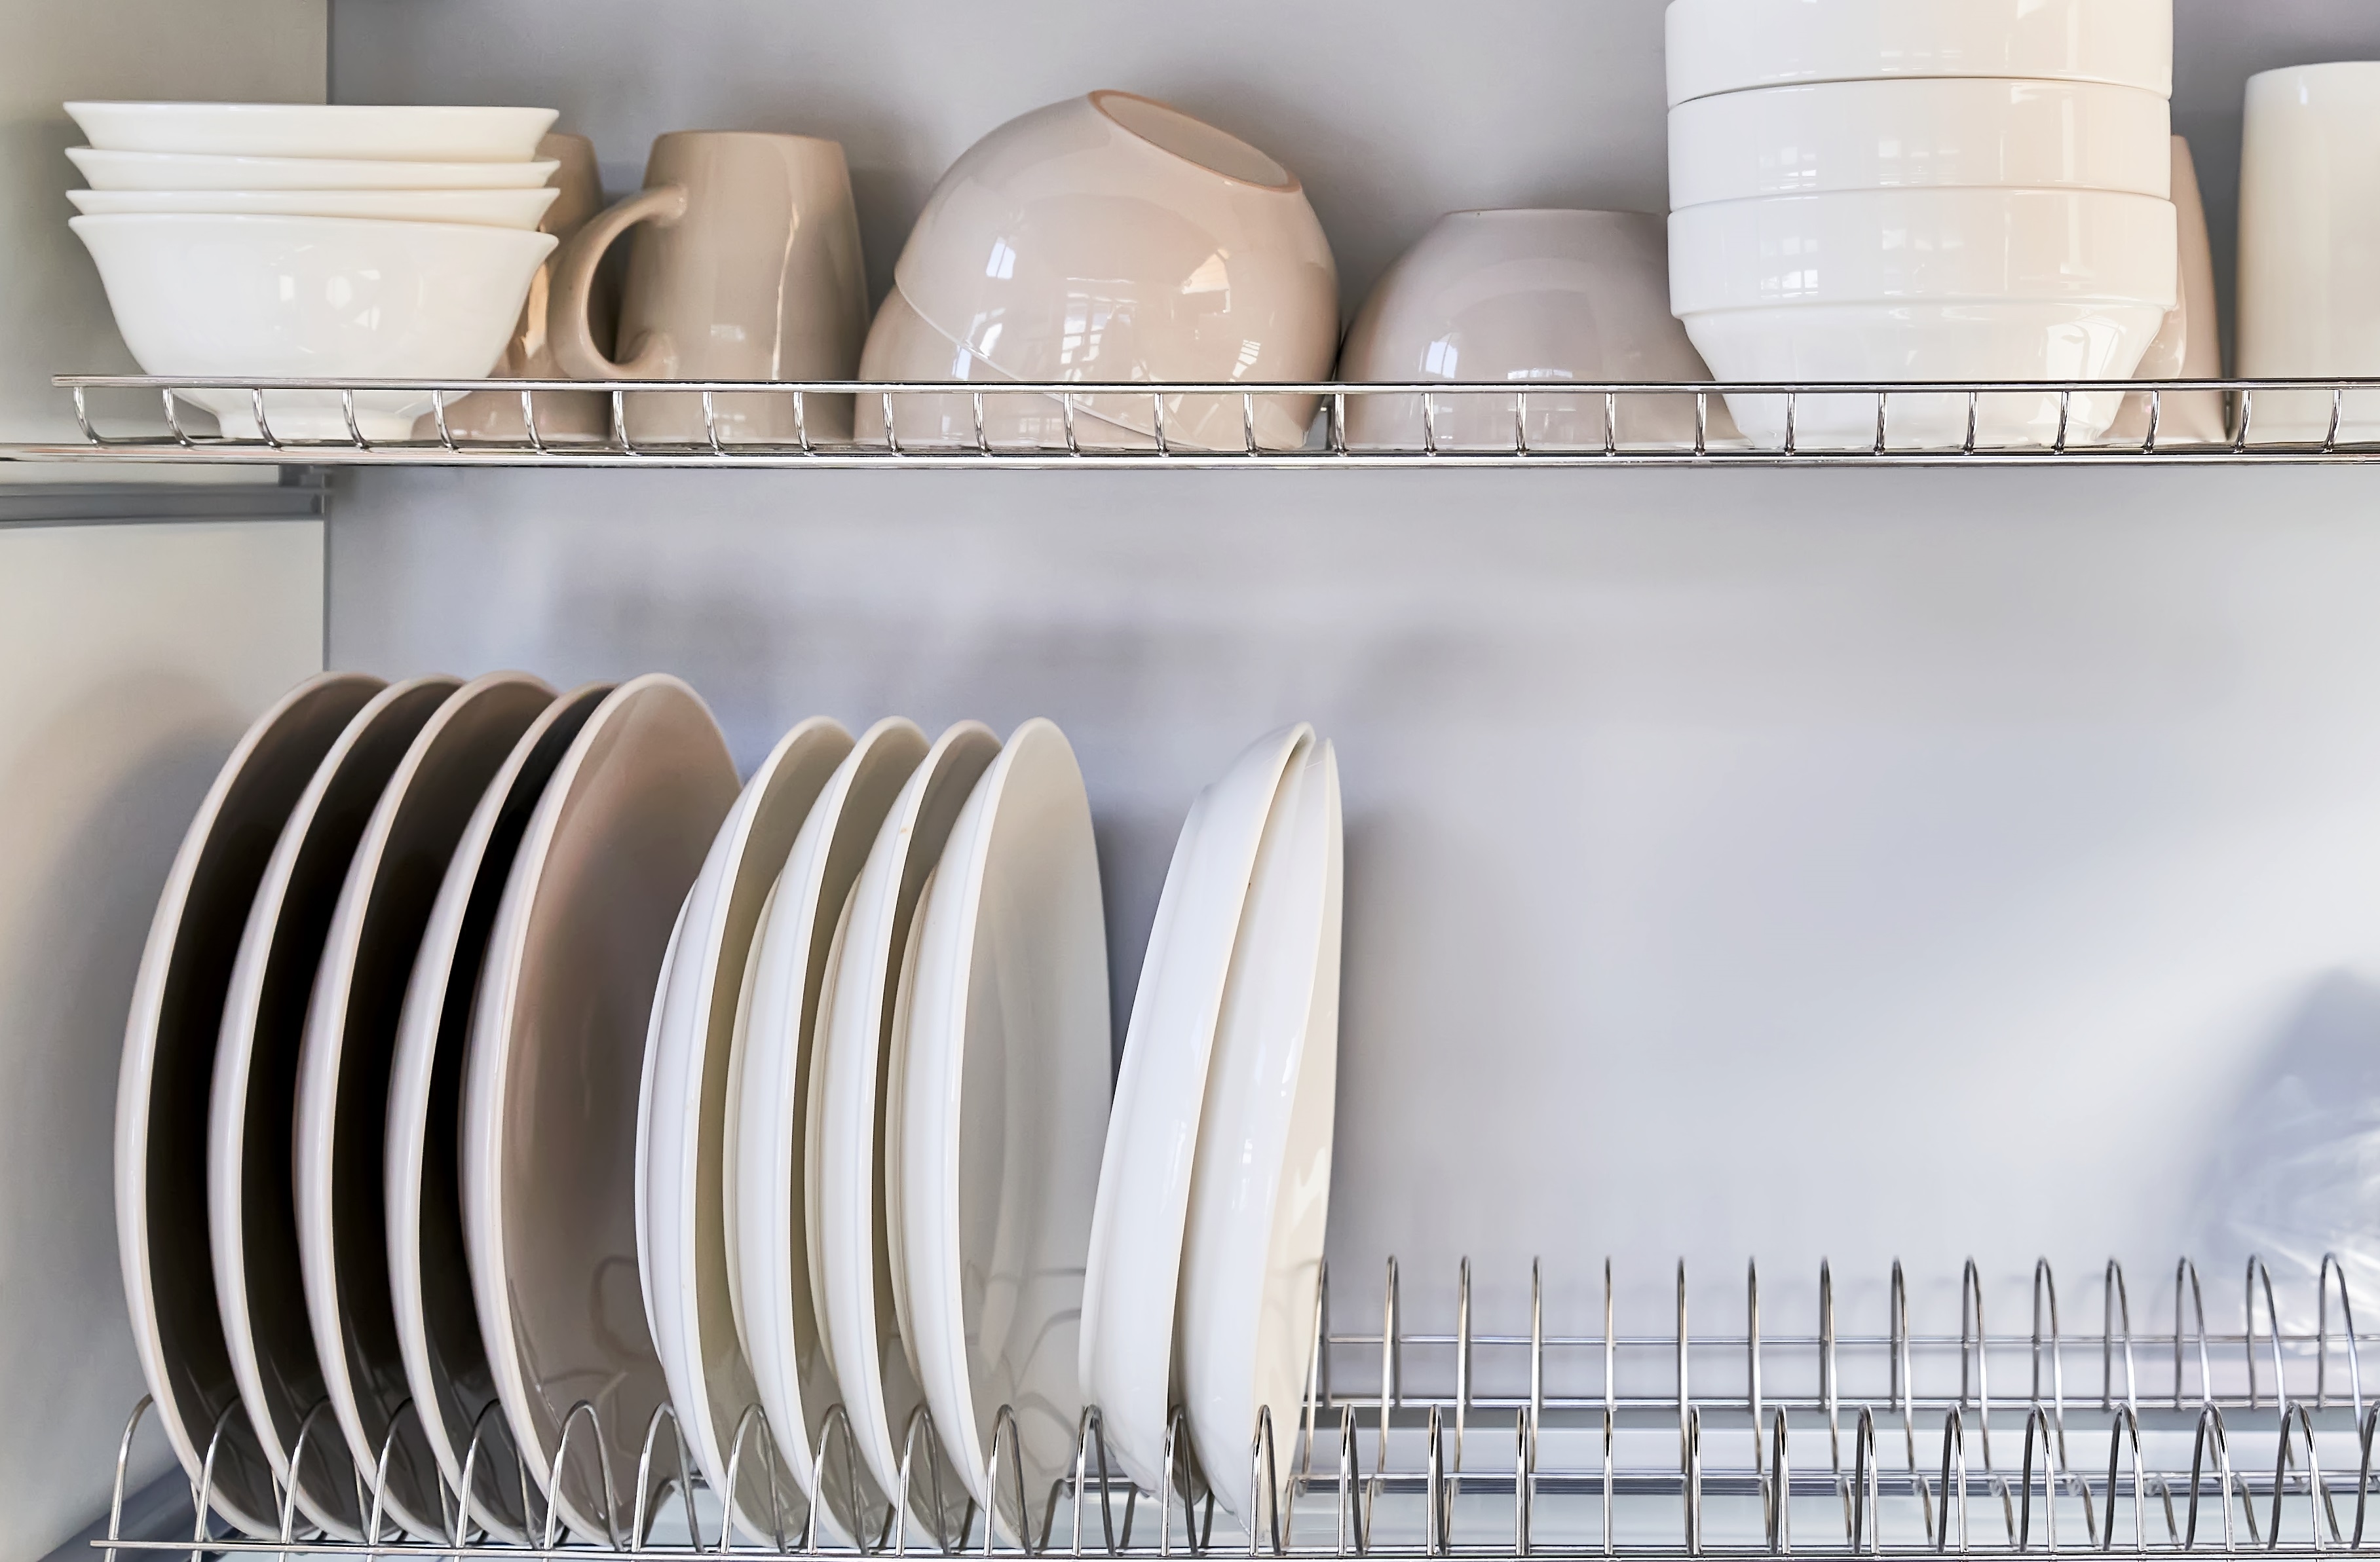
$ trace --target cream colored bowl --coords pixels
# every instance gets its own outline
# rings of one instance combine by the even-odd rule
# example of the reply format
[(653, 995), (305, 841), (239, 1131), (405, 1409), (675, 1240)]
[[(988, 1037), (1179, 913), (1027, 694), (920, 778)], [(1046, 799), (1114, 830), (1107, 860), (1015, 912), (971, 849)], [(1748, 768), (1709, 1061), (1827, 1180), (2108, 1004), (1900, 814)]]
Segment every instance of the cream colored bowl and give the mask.
[[(1034, 111), (993, 130), (961, 157), (932, 193), (895, 267), (901, 290), (928, 322), (1005, 375), (1026, 381), (1315, 381), (1329, 374), (1338, 338), (1336, 271), (1328, 243), (1296, 177), (1259, 150), (1174, 109), (1126, 92), (1102, 91)], [(1184, 445), (1238, 449), (1245, 441), (1240, 397), (1206, 395), (1169, 406), (1168, 439)], [(1303, 443), (1314, 404), (1274, 396), (1258, 401), (1256, 437), (1269, 449)], [(1153, 431), (1154, 414), (1133, 396), (1112, 415), (1144, 435)]]
[(285, 157), (250, 157), (110, 151), (85, 147), (67, 149), (67, 155), (95, 190), (432, 190), (539, 188), (545, 185), (561, 165), (553, 159), (481, 163), (414, 162)]
[[(144, 370), (154, 375), (197, 377), (468, 378), (484, 376), (504, 349), (537, 268), (557, 243), (550, 235), (482, 226), (285, 216), (145, 214), (79, 216), (69, 224), (93, 255), (125, 342)], [(344, 440), (349, 437), (337, 392), (282, 392), (267, 396), (266, 415), (276, 438)], [(355, 395), (358, 424), (370, 440), (403, 440), (431, 400), (426, 392), (366, 392)], [(255, 438), (259, 428), (245, 392), (192, 392), (187, 398), (216, 414), (227, 436)]]
[(556, 188), (535, 189), (391, 190), (230, 190), (193, 191), (68, 190), (68, 199), (84, 214), (190, 213), (339, 217), (480, 225), (525, 230), (533, 229), (561, 192)]
[[(1506, 384), (1528, 393), (1524, 425), (1519, 397), (1512, 392), (1453, 394), (1429, 398), (1377, 394), (1347, 397), (1346, 430), (1350, 445), (1376, 449), (1512, 450), (1524, 433), (1530, 449), (1604, 447), (1607, 402), (1604, 394), (1563, 394), (1566, 381), (1706, 381), (1710, 373), (1668, 308), (1667, 242), (1661, 217), (1634, 212), (1559, 210), (1455, 212), (1440, 218), (1382, 277), (1355, 318), (1342, 351), (1338, 378), (1352, 382), (1440, 381)], [(1621, 396), (1613, 408), (1614, 436), (1623, 445), (1689, 443), (1694, 432), (1692, 397)], [(1726, 411), (1713, 400), (1710, 411), (1724, 424)]]
[(95, 148), (115, 151), (251, 156), (482, 162), (525, 161), (533, 157), (538, 141), (551, 127), (559, 111), (542, 108), (468, 106), (142, 102), (71, 102), (63, 105)]
[(2095, 82), (1905, 79), (1824, 83), (1727, 93), (1680, 103), (1668, 116), (1671, 209), (1765, 196), (1914, 187), (2083, 188), (2169, 197), (2170, 112), (2165, 97), (2139, 89)]
[(1665, 17), (1668, 99), (1671, 106), (1712, 94), (1800, 82), (1848, 80), (1885, 77), (1941, 78), (1967, 77), (2101, 81), (2171, 95), (2173, 31), (2171, 0), (1670, 0)]

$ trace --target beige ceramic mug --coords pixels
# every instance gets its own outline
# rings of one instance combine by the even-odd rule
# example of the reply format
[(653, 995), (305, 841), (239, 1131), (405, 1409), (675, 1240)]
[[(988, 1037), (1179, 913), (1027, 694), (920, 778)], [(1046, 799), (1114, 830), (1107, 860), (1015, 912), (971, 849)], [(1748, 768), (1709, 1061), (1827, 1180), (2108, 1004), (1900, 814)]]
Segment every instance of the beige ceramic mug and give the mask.
[[(868, 323), (861, 248), (847, 165), (839, 143), (802, 136), (684, 130), (662, 136), (653, 145), (642, 190), (587, 223), (559, 256), (550, 327), (556, 362), (575, 378), (773, 381), (852, 379)], [(850, 438), (851, 410), (847, 397), (808, 397), (798, 427), (792, 395), (716, 396), (712, 425), (722, 442), (841, 442)], [(650, 394), (626, 398), (627, 435), (638, 443), (706, 442), (710, 436), (698, 395)], [(636, 228), (619, 313), (617, 361), (600, 348), (589, 316), (603, 252), (632, 227)]]

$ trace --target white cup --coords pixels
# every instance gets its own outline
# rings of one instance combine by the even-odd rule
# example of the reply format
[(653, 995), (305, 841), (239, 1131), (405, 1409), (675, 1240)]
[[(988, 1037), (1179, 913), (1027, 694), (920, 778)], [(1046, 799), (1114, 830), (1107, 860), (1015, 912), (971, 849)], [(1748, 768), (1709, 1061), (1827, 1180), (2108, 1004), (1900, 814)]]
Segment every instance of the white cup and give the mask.
[[(2247, 80), (2240, 201), (2237, 340), (2237, 370), (2245, 378), (2380, 376), (2380, 62), (2341, 62), (2264, 72)], [(2318, 442), (2329, 433), (2333, 406), (2328, 393), (2267, 393), (2254, 396), (2247, 437), (2251, 442)], [(2337, 436), (2343, 442), (2380, 441), (2380, 392), (2345, 396)]]

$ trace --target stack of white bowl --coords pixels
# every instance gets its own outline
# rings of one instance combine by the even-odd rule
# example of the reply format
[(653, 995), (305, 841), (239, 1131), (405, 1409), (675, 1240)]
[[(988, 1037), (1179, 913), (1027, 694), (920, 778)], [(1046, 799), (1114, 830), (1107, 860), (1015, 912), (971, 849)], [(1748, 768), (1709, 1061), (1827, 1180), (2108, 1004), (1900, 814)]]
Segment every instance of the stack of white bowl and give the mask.
[[(556, 112), (539, 108), (77, 102), (65, 105), (91, 142), (67, 153), (93, 188), (68, 193), (82, 214), (70, 224), (94, 256), (127, 347), (149, 374), (197, 378), (457, 379), (486, 376), (511, 341), (533, 277), (558, 240), (537, 228), (559, 192), (546, 187), (558, 163), (534, 155)], [(406, 440), (431, 401), (427, 392), (358, 393), (352, 428), (337, 392), (281, 392), (265, 398), (265, 420), (273, 438)], [(195, 392), (186, 397), (216, 416), (226, 437), (260, 437), (255, 400), (247, 391)]]
[[(2176, 212), (2170, 199), (2171, 0), (1672, 0), (1667, 13), (1672, 309), (1721, 381), (2121, 380), (2131, 377), (2177, 301)], [(2029, 444), (2096, 439), (2118, 415), (2121, 394), (1986, 395), (1976, 409), (1978, 443)], [(1891, 397), (1888, 438), (1895, 447), (1960, 445), (1969, 434), (1967, 396)], [(1802, 446), (1864, 444), (1877, 437), (1875, 397), (1799, 397), (1791, 430)], [(1787, 437), (1787, 397), (1732, 396), (1730, 405), (1747, 436), (1772, 447)]]

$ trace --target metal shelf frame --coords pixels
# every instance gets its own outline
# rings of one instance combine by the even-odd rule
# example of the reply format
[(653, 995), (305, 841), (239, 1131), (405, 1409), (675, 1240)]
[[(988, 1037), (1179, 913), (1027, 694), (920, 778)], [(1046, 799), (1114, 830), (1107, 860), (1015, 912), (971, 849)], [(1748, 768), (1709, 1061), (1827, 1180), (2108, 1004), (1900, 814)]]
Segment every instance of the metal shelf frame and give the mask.
[[(247, 379), (63, 375), (54, 382), (71, 394), (81, 441), (0, 446), (0, 459), (390, 466), (1031, 468), (1305, 468), (1933, 466), (2358, 465), (2380, 463), (2380, 442), (2347, 437), (2380, 421), (2380, 379), (2093, 381), (1528, 383), (1474, 384), (953, 382)], [(972, 404), (974, 438), (861, 443), (812, 439), (807, 430), (821, 398), (871, 402), (892, 429), (899, 407), (919, 396)], [(1979, 442), (1986, 396), (2058, 396), (2056, 430), (2033, 444)], [(1419, 440), (1407, 445), (1363, 445), (1348, 439), (1350, 404), (1379, 395), (1419, 400)], [(2121, 393), (2147, 411), (2143, 436), (2118, 443), (2068, 438), (2076, 396)], [(2226, 397), (2228, 438), (2219, 443), (2179, 444), (2160, 434), (2166, 395), (2215, 393)], [(1955, 444), (1912, 444), (1896, 432), (1893, 410), (1916, 396), (1964, 398), (1966, 437)], [(291, 391), (339, 396), (347, 437), (298, 440), (273, 433), (273, 399)], [(2322, 438), (2279, 442), (2258, 432), (2257, 398), (2289, 393), (2327, 397), (2329, 424)], [(705, 439), (663, 443), (637, 438), (637, 398), (650, 394), (699, 397)], [(568, 442), (538, 431), (540, 396), (606, 394), (610, 427), (603, 438)], [(1026, 446), (987, 438), (987, 417), (1022, 398), (1056, 403), (1063, 442)], [(368, 440), (356, 422), (357, 394), (410, 393), (426, 408), (415, 440)], [(1873, 405), (1873, 434), (1818, 442), (1796, 435), (1811, 397), (1858, 398)], [(789, 443), (744, 442), (722, 424), (719, 397), (776, 397), (795, 432)], [(448, 413), (469, 394), (518, 397), (526, 433), (516, 440), (456, 433)], [(1241, 441), (1224, 448), (1187, 446), (1178, 436), (1185, 398), (1220, 398), (1238, 406)], [(1728, 433), (1722, 398), (1754, 395), (1785, 399), (1784, 439), (1767, 447)], [(188, 392), (245, 394), (260, 432), (248, 439), (193, 431)], [(1293, 449), (1259, 445), (1257, 406), (1282, 398), (1306, 398), (1318, 406), (1304, 444)], [(1655, 444), (1626, 438), (1622, 412), (1657, 397), (1677, 416), (1691, 401), (1693, 438)], [(1485, 403), (1512, 432), (1509, 441), (1456, 442), (1440, 432), (1455, 411)], [(1583, 443), (1532, 443), (1530, 418), (1555, 410), (1586, 428)], [(1148, 419), (1146, 430), (1126, 429), (1091, 409), (1102, 397)], [(103, 425), (93, 402), (103, 395), (111, 411), (156, 409), (150, 422)]]

